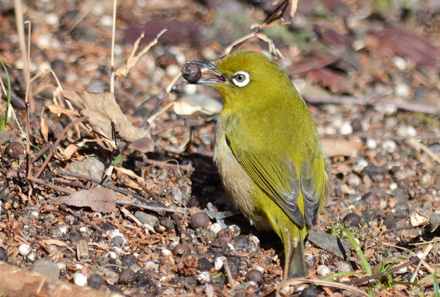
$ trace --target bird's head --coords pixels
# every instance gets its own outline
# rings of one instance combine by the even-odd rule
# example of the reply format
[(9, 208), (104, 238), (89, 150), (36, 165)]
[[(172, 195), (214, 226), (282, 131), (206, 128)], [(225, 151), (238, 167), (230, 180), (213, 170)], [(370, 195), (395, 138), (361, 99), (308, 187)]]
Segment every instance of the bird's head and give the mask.
[(292, 91), (296, 92), (289, 78), (281, 68), (280, 66), (273, 62), (267, 57), (261, 53), (250, 51), (237, 51), (215, 62), (188, 62), (188, 65), (197, 65), (197, 67), (204, 67), (209, 70), (199, 77), (190, 82), (202, 85), (208, 85), (218, 90), (222, 93), (224, 102), (224, 109), (232, 108), (236, 110), (241, 107), (258, 104), (260, 106), (263, 104), (275, 104), (284, 98), (286, 99)]

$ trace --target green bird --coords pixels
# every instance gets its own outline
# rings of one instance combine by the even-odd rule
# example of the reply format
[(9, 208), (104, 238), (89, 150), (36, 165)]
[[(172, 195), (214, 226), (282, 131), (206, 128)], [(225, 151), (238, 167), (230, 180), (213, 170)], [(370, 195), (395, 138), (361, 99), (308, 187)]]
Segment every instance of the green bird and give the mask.
[[(184, 76), (189, 82), (213, 87), (222, 93), (224, 105), (217, 122), (214, 160), (219, 171), (224, 188), (234, 205), (260, 230), (273, 229), (283, 242), (285, 254), (284, 279), (308, 275), (304, 254), (304, 241), (311, 226), (315, 224), (329, 192), (329, 174), (316, 127), (304, 101), (282, 68), (261, 53), (250, 51), (237, 51), (215, 62), (188, 62)], [(210, 71), (201, 74), (199, 67), (207, 67)]]

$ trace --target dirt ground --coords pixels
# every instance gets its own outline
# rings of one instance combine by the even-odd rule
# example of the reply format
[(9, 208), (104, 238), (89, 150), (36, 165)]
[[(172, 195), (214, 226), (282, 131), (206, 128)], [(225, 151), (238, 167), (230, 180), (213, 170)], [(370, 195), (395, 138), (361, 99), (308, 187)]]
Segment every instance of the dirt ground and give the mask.
[[(6, 127), (0, 133), (0, 264), (0, 296), (71, 296), (60, 291), (65, 283), (74, 284), (75, 295), (96, 296), (77, 287), (90, 287), (99, 296), (110, 296), (110, 292), (127, 296), (349, 296), (439, 296), (440, 215), (440, 6), (437, 0), (405, 1), (300, 0), (293, 20), (265, 28), (240, 47), (269, 54), (288, 74), (306, 101), (317, 125), (324, 149), (331, 163), (333, 182), (330, 198), (306, 242), (306, 258), (309, 269), (308, 277), (290, 281), (290, 286), (282, 286), (283, 249), (275, 233), (259, 233), (233, 207), (222, 188), (217, 170), (212, 162), (216, 116), (221, 109), (221, 95), (206, 87), (180, 85), (158, 105), (177, 77), (186, 61), (209, 61), (224, 54), (227, 47), (252, 31), (252, 25), (262, 24), (275, 7), (271, 1), (250, 1), (130, 0), (117, 2), (114, 49), (112, 45), (113, 1), (23, 1), (1, 0), (0, 5), (0, 58), (7, 67), (0, 70), (2, 84), (0, 114), (5, 117), (8, 93), (11, 101)], [(129, 58), (141, 33), (137, 54), (146, 46), (152, 46), (145, 53)], [(22, 51), (30, 42), (29, 59)], [(39, 273), (41, 280), (25, 273), (29, 271)], [(55, 285), (52, 291), (42, 283)]]

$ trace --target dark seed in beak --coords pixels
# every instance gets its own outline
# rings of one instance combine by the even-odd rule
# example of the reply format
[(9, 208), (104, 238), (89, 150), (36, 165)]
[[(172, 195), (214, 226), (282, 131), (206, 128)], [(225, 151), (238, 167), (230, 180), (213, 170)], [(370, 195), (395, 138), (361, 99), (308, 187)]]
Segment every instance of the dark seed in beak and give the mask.
[(200, 65), (195, 64), (191, 63), (186, 63), (182, 68), (182, 75), (185, 80), (186, 80), (190, 83), (196, 84), (200, 79), (202, 76), (201, 68)]

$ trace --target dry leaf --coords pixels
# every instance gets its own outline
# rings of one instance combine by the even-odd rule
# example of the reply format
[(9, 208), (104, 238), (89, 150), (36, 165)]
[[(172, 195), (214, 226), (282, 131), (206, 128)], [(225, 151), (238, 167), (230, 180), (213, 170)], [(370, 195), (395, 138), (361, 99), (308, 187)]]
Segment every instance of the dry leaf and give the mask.
[(71, 206), (82, 207), (90, 207), (93, 211), (105, 213), (109, 213), (116, 210), (116, 206), (117, 194), (113, 190), (106, 188), (98, 188), (91, 190), (83, 190), (74, 193), (69, 196), (64, 196), (57, 200), (52, 200), (49, 202), (57, 205), (64, 204)]
[(48, 245), (55, 245), (61, 247), (68, 245), (64, 242), (59, 240), (53, 239), (45, 239), (41, 241), (43, 244)]
[(58, 105), (53, 104), (49, 104), (45, 106), (51, 111), (51, 112), (55, 114), (59, 114), (74, 115), (79, 116), (79, 112), (78, 111), (65, 108)]
[(70, 159), (73, 154), (78, 151), (78, 146), (75, 144), (70, 144), (66, 149), (61, 151), (61, 153), (65, 159)]
[(191, 119), (208, 119), (212, 118), (220, 113), (224, 105), (218, 100), (213, 98), (198, 94), (191, 95), (185, 96), (181, 98), (175, 102), (173, 108), (176, 114), (182, 115)]
[(344, 140), (346, 139), (322, 139), (321, 142), (324, 151), (327, 157), (344, 156), (352, 156), (357, 154), (362, 144), (360, 140), (354, 139)]
[(40, 126), (40, 130), (43, 137), (46, 143), (47, 141), (48, 143), (48, 131), (49, 129), (46, 121), (43, 116), (42, 118), (41, 116)]
[(154, 150), (154, 141), (152, 138), (148, 137), (142, 137), (144, 138), (140, 138), (134, 141), (130, 144), (130, 148), (131, 148), (140, 152), (143, 153), (153, 152)]
[(150, 137), (149, 129), (134, 127), (121, 110), (115, 99), (114, 94), (110, 93), (94, 93), (84, 92), (82, 95), (72, 91), (68, 91), (64, 90), (63, 95), (70, 100), (80, 109), (80, 113), (84, 116), (88, 116), (90, 125), (92, 126), (94, 130), (104, 135), (109, 139), (112, 139), (112, 128), (111, 123), (114, 123), (118, 137), (127, 142), (132, 142), (143, 137)]

